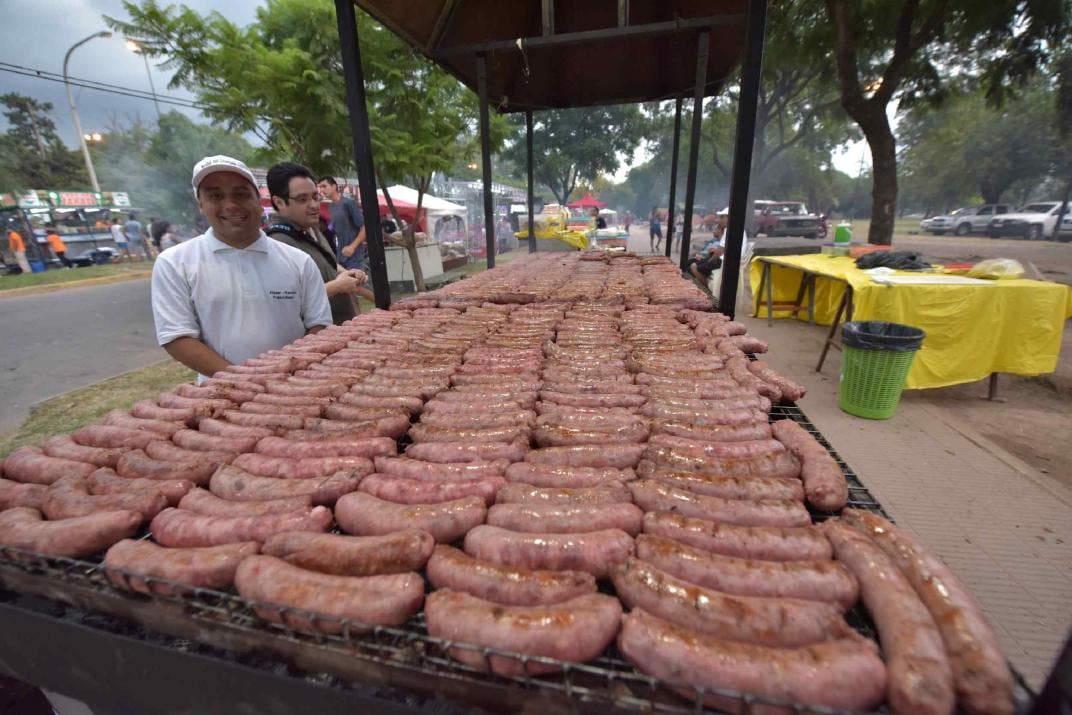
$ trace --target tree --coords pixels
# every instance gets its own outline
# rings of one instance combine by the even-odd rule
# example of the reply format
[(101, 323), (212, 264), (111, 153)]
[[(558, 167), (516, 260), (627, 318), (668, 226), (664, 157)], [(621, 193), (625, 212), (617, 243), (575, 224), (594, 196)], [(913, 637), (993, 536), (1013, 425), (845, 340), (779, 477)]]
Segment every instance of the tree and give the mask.
[[(270, 0), (257, 11), (257, 22), (243, 29), (215, 13), (203, 16), (185, 7), (161, 7), (156, 0), (143, 0), (141, 5), (124, 1), (130, 21), (104, 18), (111, 27), (142, 42), (148, 56), (164, 58), (163, 67), (174, 72), (170, 85), (184, 87), (196, 94), (207, 115), (234, 131), (252, 132), (267, 145), (257, 154), (265, 163), (284, 158), (302, 162), (318, 174), (351, 172), (353, 151), (339, 46), (331, 29), (337, 26), (332, 0)], [(413, 182), (420, 205), (434, 171), (447, 171), (474, 151), (476, 97), (439, 67), (428, 62), (362, 11), (356, 14), (361, 36), (373, 149), (378, 181), (385, 188), (389, 180)], [(403, 233), (403, 245), (409, 251), (418, 290), (425, 288), (416, 255), (414, 226)], [(502, 119), (493, 122), (493, 142), (502, 135)], [(385, 195), (390, 212), (398, 218), (391, 198)]]
[(60, 139), (51, 116), (53, 104), (15, 93), (0, 94), (0, 102), (4, 107), (4, 114), (9, 124), (7, 132), (0, 137), (0, 184), (5, 190), (14, 191), (51, 188), (87, 188), (88, 179), (78, 153), (68, 149)]
[[(620, 156), (631, 156), (643, 138), (647, 125), (638, 105), (611, 105), (599, 107), (549, 110), (534, 113), (533, 123), (534, 175), (537, 181), (548, 187), (560, 204), (565, 205), (579, 182), (594, 182), (602, 173), (613, 174), (620, 165)], [(508, 147), (508, 153), (516, 166), (526, 167), (526, 145), (523, 133)], [(515, 126), (524, 127), (524, 114), (514, 114), (513, 118)]]
[(819, 26), (831, 26), (833, 36), (815, 48), (832, 46), (842, 106), (862, 130), (871, 150), (873, 175), (871, 220), (868, 241), (879, 244), (891, 244), (898, 192), (896, 142), (888, 116), (888, 106), (896, 99), (907, 105), (922, 101), (941, 100), (949, 78), (982, 70), (988, 98), (999, 104), (1008, 88), (1029, 78), (1067, 33), (1070, 12), (1067, 0), (1028, 3), (1021, 0), (992, 0), (981, 5), (975, 0), (876, 0), (864, 4), (854, 0), (825, 0), (826, 18), (815, 18)]

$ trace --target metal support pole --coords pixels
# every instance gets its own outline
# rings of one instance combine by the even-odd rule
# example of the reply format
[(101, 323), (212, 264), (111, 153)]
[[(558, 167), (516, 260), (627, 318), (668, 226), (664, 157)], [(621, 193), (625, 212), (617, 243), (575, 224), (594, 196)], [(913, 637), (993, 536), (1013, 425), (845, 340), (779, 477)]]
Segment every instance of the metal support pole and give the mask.
[(496, 243), (494, 219), (494, 208), (492, 194), (492, 176), (490, 138), (490, 124), (488, 99), (486, 55), (481, 54), (477, 56), (478, 80), (478, 88), (480, 107), (480, 125), (485, 235), (486, 243), (486, 264), (488, 269), (494, 268)]
[(681, 96), (677, 96), (675, 103), (675, 109), (672, 150), (669, 195), (668, 222), (666, 234), (666, 243), (665, 254), (666, 258), (671, 258), (674, 233), (674, 217), (676, 201), (676, 191), (681, 130), (681, 120), (683, 100)]
[(687, 173), (686, 192), (680, 258), (680, 267), (683, 272), (687, 269), (691, 239), (692, 222), (695, 193), (698, 155), (702, 122), (703, 100), (705, 92), (710, 38), (710, 32), (701, 32), (698, 37), (697, 48), (697, 59), (694, 98)]
[(151, 71), (146, 52), (140, 52), (143, 58), (151, 91), (158, 120), (158, 126), (161, 119), (161, 113), (157, 97), (155, 90), (155, 86), (151, 75)]
[(742, 66), (730, 194), (728, 224), (725, 244), (719, 300), (719, 310), (733, 318), (735, 313), (745, 226), (756, 125), (757, 107), (761, 78), (767, 8), (767, 0), (749, 0), (747, 13), (745, 53)]
[(382, 230), (380, 220), (364, 80), (354, 3), (350, 0), (335, 0), (337, 19), (353, 145), (355, 163), (357, 170), (376, 307), (387, 310), (391, 301), (385, 258)]
[(108, 31), (102, 31), (93, 34), (72, 45), (66, 52), (63, 63), (63, 75), (66, 91), (75, 129), (77, 133), (87, 172), (93, 191), (97, 193), (101, 191), (77, 111), (68, 76), (68, 67), (70, 58), (74, 50), (93, 39), (111, 37), (112, 33)]
[(534, 169), (533, 146), (533, 114), (532, 110), (526, 110), (526, 139), (527, 161), (527, 200), (528, 222), (528, 240), (530, 253), (535, 253), (537, 249), (535, 234), (534, 199)]

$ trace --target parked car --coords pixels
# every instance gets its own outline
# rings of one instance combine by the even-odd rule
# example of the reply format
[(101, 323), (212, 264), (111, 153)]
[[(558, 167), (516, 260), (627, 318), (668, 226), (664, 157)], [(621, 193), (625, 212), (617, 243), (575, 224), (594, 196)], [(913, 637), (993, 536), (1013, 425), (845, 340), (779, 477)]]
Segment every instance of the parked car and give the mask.
[(819, 215), (809, 212), (805, 204), (801, 202), (760, 200), (755, 200), (755, 216), (757, 227), (757, 232), (770, 236), (801, 236), (812, 239), (816, 238), (820, 231), (821, 219)]
[(1061, 202), (1040, 202), (1029, 204), (1012, 213), (995, 218), (989, 223), (987, 232), (990, 237), (1016, 237), (1034, 240), (1044, 238), (1055, 238), (1057, 217), (1060, 211)]
[(1011, 207), (1006, 204), (986, 204), (981, 206), (961, 208), (948, 214), (935, 216), (922, 220), (920, 224), (921, 230), (936, 235), (943, 235), (948, 232), (960, 236), (964, 236), (973, 233), (986, 234), (991, 220), (995, 216), (1009, 213)]
[(1062, 220), (1059, 232), (1057, 238), (1058, 242), (1067, 242), (1072, 241), (1072, 215), (1066, 211), (1066, 213)]

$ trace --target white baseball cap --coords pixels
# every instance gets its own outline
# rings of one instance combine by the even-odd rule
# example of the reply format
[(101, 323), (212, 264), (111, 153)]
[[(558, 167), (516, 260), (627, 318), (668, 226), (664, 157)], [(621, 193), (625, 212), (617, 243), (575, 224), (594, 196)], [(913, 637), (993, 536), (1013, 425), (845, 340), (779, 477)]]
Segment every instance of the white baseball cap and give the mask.
[(256, 181), (252, 173), (245, 163), (236, 159), (223, 155), (214, 155), (202, 159), (194, 166), (192, 176), (192, 185), (195, 195), (201, 182), (209, 175), (220, 172), (230, 172), (238, 174), (249, 181), (257, 189)]

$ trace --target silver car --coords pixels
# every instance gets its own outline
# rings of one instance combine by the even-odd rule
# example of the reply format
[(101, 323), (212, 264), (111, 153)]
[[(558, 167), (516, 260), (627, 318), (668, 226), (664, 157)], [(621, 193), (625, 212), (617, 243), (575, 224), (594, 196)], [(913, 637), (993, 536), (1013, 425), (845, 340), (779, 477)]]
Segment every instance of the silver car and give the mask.
[(985, 234), (993, 216), (1009, 213), (1011, 206), (1003, 204), (987, 204), (982, 206), (961, 208), (948, 214), (931, 217), (923, 220), (920, 225), (922, 231), (938, 235), (952, 233), (958, 236), (963, 236), (974, 233)]

